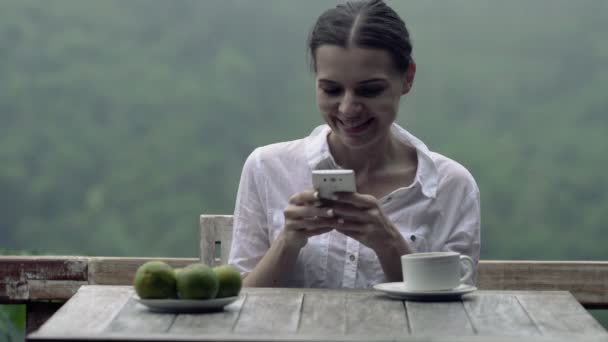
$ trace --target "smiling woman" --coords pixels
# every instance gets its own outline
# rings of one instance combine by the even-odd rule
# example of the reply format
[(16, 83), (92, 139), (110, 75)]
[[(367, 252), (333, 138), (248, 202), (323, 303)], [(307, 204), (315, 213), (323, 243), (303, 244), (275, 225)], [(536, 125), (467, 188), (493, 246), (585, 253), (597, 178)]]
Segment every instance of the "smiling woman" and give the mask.
[[(235, 206), (233, 237), (229, 262), (240, 270), (246, 286), (276, 286), (365, 288), (382, 282), (402, 280), (400, 256), (416, 252), (453, 251), (470, 256), (477, 265), (480, 246), (480, 215), (479, 190), (471, 174), (460, 164), (438, 153), (430, 151), (423, 142), (395, 123), (400, 101), (412, 88), (416, 71), (408, 30), (399, 16), (382, 1), (349, 2), (328, 10), (319, 17), (310, 34), (309, 47), (316, 79), (316, 97), (319, 110), (326, 124), (315, 128), (308, 137), (256, 148), (249, 156), (243, 168)], [(311, 172), (317, 169), (353, 169), (356, 176), (356, 193), (336, 193), (331, 200), (321, 199), (312, 185)]]

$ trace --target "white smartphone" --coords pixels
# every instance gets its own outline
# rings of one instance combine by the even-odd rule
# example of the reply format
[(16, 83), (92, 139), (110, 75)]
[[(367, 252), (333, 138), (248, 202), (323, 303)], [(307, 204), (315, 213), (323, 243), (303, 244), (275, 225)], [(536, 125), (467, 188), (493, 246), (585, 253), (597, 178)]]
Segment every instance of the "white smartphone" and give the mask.
[(319, 197), (328, 199), (335, 192), (356, 192), (356, 184), (354, 171), (346, 169), (332, 169), (328, 170), (312, 170), (312, 180), (313, 186), (319, 193)]

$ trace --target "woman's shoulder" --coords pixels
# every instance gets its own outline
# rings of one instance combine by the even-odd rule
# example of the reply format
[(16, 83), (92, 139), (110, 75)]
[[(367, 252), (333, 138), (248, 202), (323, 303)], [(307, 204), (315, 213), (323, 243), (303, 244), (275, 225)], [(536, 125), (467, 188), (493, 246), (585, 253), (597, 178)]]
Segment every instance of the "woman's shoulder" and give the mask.
[(430, 155), (433, 160), (437, 171), (438, 183), (442, 186), (446, 186), (451, 188), (456, 187), (465, 187), (469, 192), (478, 191), (478, 186), (471, 172), (463, 165), (455, 160), (436, 152), (430, 152)]
[(278, 142), (261, 146), (255, 148), (248, 158), (254, 160), (260, 165), (273, 166), (279, 164), (305, 162), (305, 149), (306, 145), (305, 138), (300, 139), (280, 142)]
[(300, 167), (308, 165), (321, 155), (322, 155), (327, 148), (324, 148), (326, 144), (326, 138), (329, 127), (326, 125), (320, 125), (313, 129), (310, 135), (298, 139), (273, 143), (257, 147), (249, 156), (248, 160), (255, 160), (257, 163), (270, 165), (283, 164), (288, 164), (289, 168)]

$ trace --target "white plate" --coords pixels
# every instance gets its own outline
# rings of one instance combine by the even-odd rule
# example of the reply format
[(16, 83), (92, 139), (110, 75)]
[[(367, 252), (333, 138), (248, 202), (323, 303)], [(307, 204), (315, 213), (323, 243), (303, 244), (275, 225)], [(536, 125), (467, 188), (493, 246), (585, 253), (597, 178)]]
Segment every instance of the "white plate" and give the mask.
[(478, 289), (474, 286), (463, 284), (456, 288), (448, 290), (422, 291), (408, 291), (405, 287), (405, 282), (394, 282), (388, 283), (377, 284), (373, 286), (374, 289), (382, 292), (392, 298), (404, 300), (429, 301), (441, 301), (458, 299), (463, 295), (477, 290)]
[(136, 295), (134, 295), (134, 299), (147, 307), (152, 311), (177, 313), (188, 312), (200, 312), (221, 311), (227, 305), (236, 301), (240, 297), (238, 296), (201, 300), (175, 299), (142, 299)]

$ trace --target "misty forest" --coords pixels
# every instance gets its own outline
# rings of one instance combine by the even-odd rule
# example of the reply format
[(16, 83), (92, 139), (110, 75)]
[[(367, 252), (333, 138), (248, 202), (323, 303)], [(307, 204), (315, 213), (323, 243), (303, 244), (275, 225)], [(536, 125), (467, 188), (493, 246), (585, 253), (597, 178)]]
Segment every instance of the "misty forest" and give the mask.
[[(0, 0), (0, 254), (198, 257), (199, 214), (232, 214), (242, 164), (254, 147), (306, 136), (323, 121), (315, 102), (314, 78), (305, 46), (308, 33), (318, 15), (338, 1), (232, 0), (53, 0)], [(403, 17), (411, 33), (417, 70), (413, 91), (403, 98), (397, 121), (435, 151), (455, 159), (470, 170), (480, 187), (482, 214), (482, 259), (575, 260), (607, 260), (608, 184), (608, 95), (608, 2), (601, 0), (477, 1), (387, 1)]]

